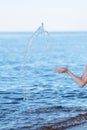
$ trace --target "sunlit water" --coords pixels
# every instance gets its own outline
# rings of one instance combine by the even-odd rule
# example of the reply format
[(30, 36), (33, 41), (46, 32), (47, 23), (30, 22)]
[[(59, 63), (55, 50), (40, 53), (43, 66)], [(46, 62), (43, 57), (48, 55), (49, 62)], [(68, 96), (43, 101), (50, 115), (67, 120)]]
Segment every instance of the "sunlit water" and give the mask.
[(26, 54), (27, 46), (29, 42), (29, 38), (31, 37), (32, 33), (0, 33), (0, 130), (32, 130), (36, 129), (38, 130), (43, 128), (43, 126), (49, 126), (56, 123), (61, 122), (69, 118), (77, 116), (78, 114), (87, 113), (87, 87), (81, 89), (78, 85), (74, 83), (72, 79), (66, 74), (60, 74), (54, 73), (54, 69), (58, 67), (58, 68), (62, 66), (67, 67), (73, 72), (77, 75), (81, 75), (87, 62), (87, 33), (63, 33), (50, 33), (49, 31), (50, 36), (41, 34), (33, 39), (32, 44), (28, 50), (27, 59), (26, 57), (26, 62), (23, 67), (24, 57)]

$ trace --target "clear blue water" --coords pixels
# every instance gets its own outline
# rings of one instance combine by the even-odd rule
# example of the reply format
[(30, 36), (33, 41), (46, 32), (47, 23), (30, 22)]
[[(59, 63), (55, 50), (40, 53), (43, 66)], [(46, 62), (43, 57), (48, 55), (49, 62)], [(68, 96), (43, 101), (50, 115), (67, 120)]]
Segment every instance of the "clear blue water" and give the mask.
[(43, 128), (43, 126), (49, 126), (66, 120), (76, 116), (87, 112), (87, 87), (81, 88), (66, 74), (58, 74), (53, 71), (55, 68), (64, 67), (68, 67), (71, 71), (77, 75), (81, 75), (87, 63), (87, 32), (49, 32), (50, 36), (42, 34), (34, 38), (31, 45), (29, 47), (29, 41), (32, 33), (0, 33), (0, 130), (32, 130), (36, 129), (38, 130)]

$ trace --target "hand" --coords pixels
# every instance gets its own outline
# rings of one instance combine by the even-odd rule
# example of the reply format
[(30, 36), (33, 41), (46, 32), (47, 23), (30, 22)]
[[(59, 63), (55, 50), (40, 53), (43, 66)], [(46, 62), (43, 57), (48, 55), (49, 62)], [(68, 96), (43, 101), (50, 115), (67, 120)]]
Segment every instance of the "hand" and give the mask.
[(68, 71), (68, 69), (66, 68), (61, 68), (53, 70), (58, 73), (67, 73)]

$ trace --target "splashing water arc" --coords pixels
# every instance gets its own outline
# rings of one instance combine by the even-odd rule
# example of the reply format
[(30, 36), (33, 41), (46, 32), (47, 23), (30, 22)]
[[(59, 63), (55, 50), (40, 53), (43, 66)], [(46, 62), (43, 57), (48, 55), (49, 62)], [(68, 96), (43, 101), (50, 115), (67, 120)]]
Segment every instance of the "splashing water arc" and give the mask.
[[(36, 39), (39, 35), (44, 35), (45, 37), (47, 36), (50, 37), (50, 36), (47, 30), (47, 31), (44, 29), (44, 24), (43, 23), (41, 23), (41, 26), (37, 28), (37, 30), (35, 32), (33, 32), (33, 34), (30, 37), (29, 41), (26, 47), (25, 55), (23, 59), (22, 67), (21, 67), (22, 69), (21, 69), (21, 80), (20, 80), (20, 84), (21, 86), (24, 86), (23, 84), (24, 83), (24, 80), (23, 79), (24, 79), (25, 66), (26, 66), (26, 63), (29, 57), (29, 53), (31, 49), (31, 46), (32, 46), (34, 39)], [(26, 100), (27, 99), (27, 94), (26, 94), (27, 93), (26, 86), (24, 87), (24, 100)], [(45, 36), (45, 35), (47, 35)], [(45, 38), (47, 40), (47, 39)]]

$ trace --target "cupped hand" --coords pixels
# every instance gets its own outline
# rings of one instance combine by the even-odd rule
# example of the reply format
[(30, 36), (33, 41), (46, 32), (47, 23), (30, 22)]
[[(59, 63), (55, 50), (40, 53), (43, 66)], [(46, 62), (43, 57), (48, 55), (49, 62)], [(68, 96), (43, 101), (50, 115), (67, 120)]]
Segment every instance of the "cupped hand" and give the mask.
[(66, 68), (61, 68), (53, 70), (58, 73), (67, 73), (68, 71), (68, 69)]

